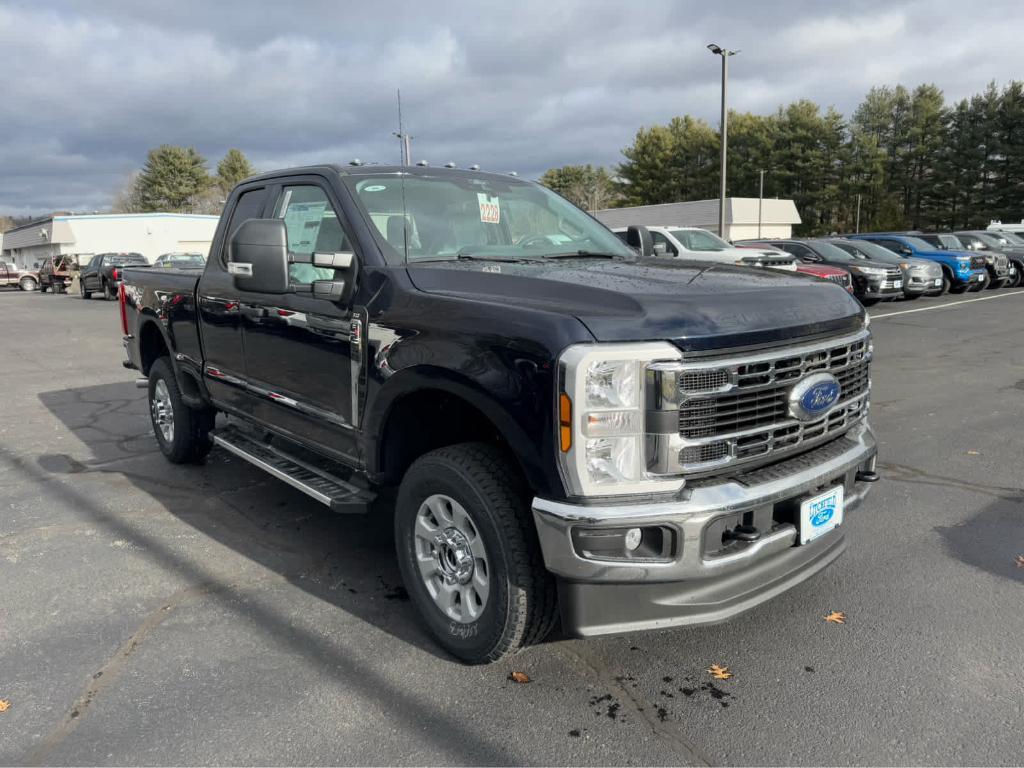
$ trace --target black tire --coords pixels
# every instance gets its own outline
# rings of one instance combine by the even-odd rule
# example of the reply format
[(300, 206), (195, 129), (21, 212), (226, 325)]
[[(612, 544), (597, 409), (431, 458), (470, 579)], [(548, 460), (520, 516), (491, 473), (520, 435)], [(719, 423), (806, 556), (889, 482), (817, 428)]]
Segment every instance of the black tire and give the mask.
[(21, 291), (30, 292), (34, 291), (38, 289), (38, 281), (34, 278), (30, 276), (25, 276), (20, 278), (18, 286)]
[(987, 290), (997, 290), (1007, 285), (1008, 278), (999, 278), (1001, 279), (990, 280), (986, 286)]
[(991, 281), (991, 276), (986, 275), (983, 281), (978, 283), (973, 284), (967, 289), (971, 292), (981, 292), (985, 290), (990, 285)]
[(903, 298), (904, 300), (911, 301), (919, 299), (923, 294), (921, 293), (904, 293)]
[[(480, 443), (465, 443), (437, 449), (418, 458), (405, 474), (399, 489), (395, 515), (395, 534), (399, 565), (407, 591), (429, 631), (445, 650), (470, 665), (494, 662), (544, 639), (555, 624), (557, 602), (555, 581), (544, 565), (529, 503), (529, 495), (510, 459), (495, 447)], [(424, 501), (439, 494), (462, 505), (485, 548), (489, 593), (477, 620), (461, 623), (445, 614), (431, 595), (417, 563), (415, 527)]]
[(80, 279), (80, 295), (83, 300), (87, 300), (91, 299), (91, 293), (85, 289), (85, 284), (84, 280)]
[(863, 306), (868, 307), (873, 306), (879, 302), (879, 299), (875, 298), (863, 298), (860, 300)]
[(962, 294), (969, 290), (970, 285), (966, 283), (959, 283), (955, 284), (950, 284), (947, 291), (951, 294)]
[[(148, 396), (152, 426), (159, 446), (166, 458), (173, 463), (200, 463), (213, 447), (208, 433), (213, 428), (215, 414), (211, 411), (203, 411), (192, 409), (183, 402), (177, 382), (168, 357), (162, 357), (153, 363), (149, 375)], [(170, 406), (169, 420), (172, 427), (168, 436), (158, 422), (160, 410), (155, 402), (158, 391), (166, 393), (166, 400)]]
[(103, 281), (103, 292), (105, 300), (109, 301), (117, 299), (117, 292), (113, 290), (109, 281)]
[(47, 292), (47, 288), (48, 286), (46, 284), (40, 283), (39, 288), (40, 293), (45, 293)]

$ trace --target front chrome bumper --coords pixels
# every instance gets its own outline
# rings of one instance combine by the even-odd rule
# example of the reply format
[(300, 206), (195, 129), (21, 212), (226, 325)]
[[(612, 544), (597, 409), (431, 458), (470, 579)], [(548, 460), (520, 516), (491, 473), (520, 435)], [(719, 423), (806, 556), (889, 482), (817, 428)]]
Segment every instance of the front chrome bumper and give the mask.
[[(588, 506), (534, 499), (533, 512), (546, 567), (560, 578), (563, 626), (570, 634), (587, 635), (654, 627), (719, 621), (758, 604), (811, 576), (837, 557), (845, 546), (843, 530), (837, 529), (805, 545), (797, 546), (798, 532), (794, 524), (778, 524), (754, 543), (736, 543), (732, 550), (709, 557), (705, 551), (706, 528), (724, 516), (767, 508), (841, 484), (845, 487), (845, 512), (853, 511), (867, 495), (869, 483), (856, 480), (858, 471), (874, 469), (877, 442), (865, 422), (833, 442), (805, 454), (717, 483), (685, 488), (679, 500), (652, 503)], [(575, 526), (619, 528), (657, 524), (674, 530), (678, 543), (675, 558), (667, 562), (589, 559), (580, 556), (573, 546), (572, 531)]]

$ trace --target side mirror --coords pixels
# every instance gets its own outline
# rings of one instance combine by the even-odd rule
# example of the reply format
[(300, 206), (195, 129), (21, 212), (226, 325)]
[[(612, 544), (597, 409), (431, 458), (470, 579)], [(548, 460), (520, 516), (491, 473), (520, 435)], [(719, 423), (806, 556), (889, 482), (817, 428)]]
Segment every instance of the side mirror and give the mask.
[(231, 238), (228, 249), (228, 272), (232, 274), (235, 286), (238, 290), (272, 294), (282, 294), (289, 291), (289, 266), (286, 223), (280, 219), (248, 219), (240, 225)]
[(643, 226), (630, 226), (627, 230), (627, 244), (638, 250), (641, 256), (646, 257), (650, 257), (654, 255), (653, 239), (649, 230)]
[(664, 257), (669, 255), (667, 244), (663, 242), (658, 242), (653, 244), (653, 253), (655, 256)]
[(905, 256), (913, 255), (911, 254), (913, 253), (912, 249), (905, 245), (901, 245), (899, 248), (899, 253)]

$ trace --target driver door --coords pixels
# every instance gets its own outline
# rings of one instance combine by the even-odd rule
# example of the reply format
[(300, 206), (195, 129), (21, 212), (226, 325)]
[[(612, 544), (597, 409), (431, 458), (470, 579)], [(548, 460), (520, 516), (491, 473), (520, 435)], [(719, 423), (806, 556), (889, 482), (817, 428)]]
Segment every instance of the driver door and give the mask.
[[(349, 304), (313, 297), (311, 290), (313, 280), (334, 280), (336, 270), (300, 263), (290, 265), (289, 278), (293, 291), (285, 294), (243, 294), (241, 309), (246, 373), (250, 387), (253, 417), (297, 440), (328, 448), (349, 463), (357, 465), (353, 402), (352, 343), (352, 313)], [(276, 188), (269, 218), (283, 218), (287, 231), (289, 252), (294, 255), (352, 252), (352, 244), (338, 206), (326, 184), (314, 177)]]

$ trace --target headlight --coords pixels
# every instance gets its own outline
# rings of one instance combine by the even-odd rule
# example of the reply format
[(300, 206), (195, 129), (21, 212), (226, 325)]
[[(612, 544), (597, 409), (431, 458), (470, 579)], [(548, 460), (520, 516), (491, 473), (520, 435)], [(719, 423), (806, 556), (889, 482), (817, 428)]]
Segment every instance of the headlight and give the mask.
[(683, 486), (682, 476), (665, 477), (648, 473), (645, 457), (645, 382), (647, 369), (652, 363), (681, 360), (683, 354), (668, 342), (644, 342), (631, 344), (582, 344), (569, 347), (561, 356), (559, 362), (559, 425), (557, 445), (561, 473), (569, 494), (579, 496), (619, 495), (633, 493), (671, 492)]
[(863, 274), (873, 276), (884, 275), (886, 270), (878, 268), (855, 265), (854, 264), (852, 268), (858, 271)]

